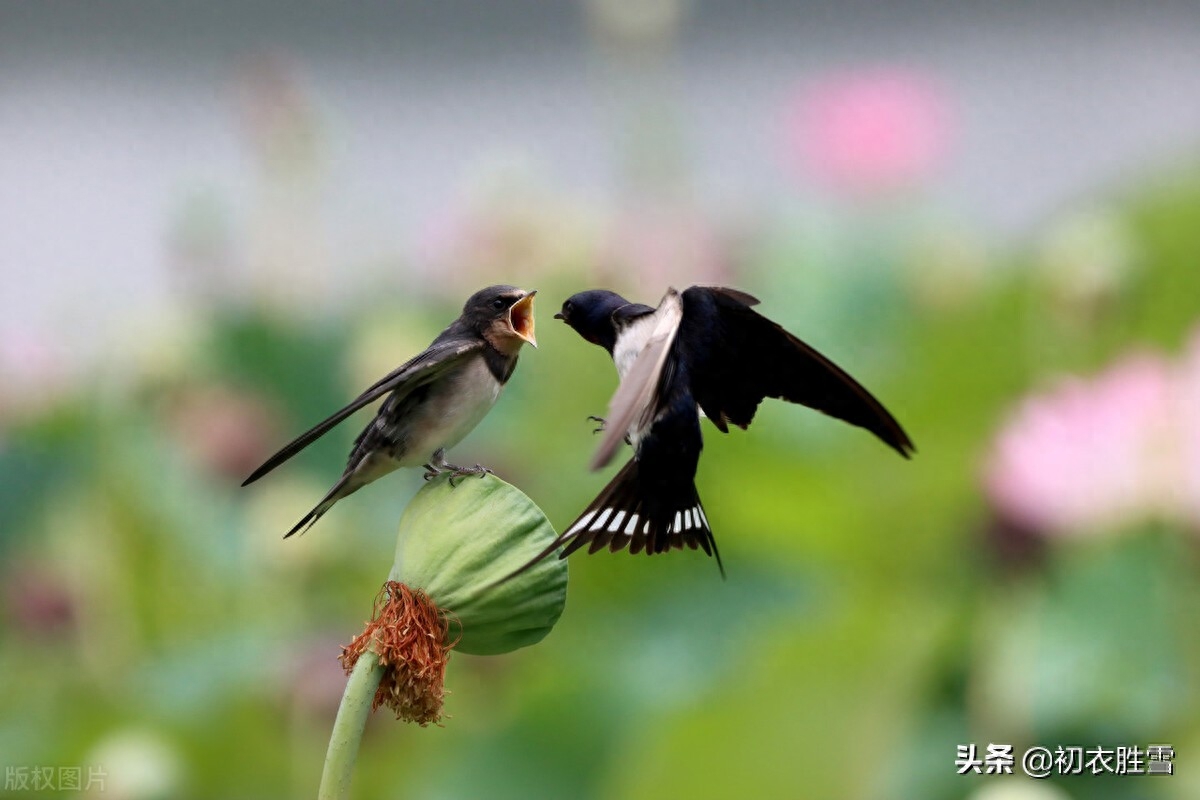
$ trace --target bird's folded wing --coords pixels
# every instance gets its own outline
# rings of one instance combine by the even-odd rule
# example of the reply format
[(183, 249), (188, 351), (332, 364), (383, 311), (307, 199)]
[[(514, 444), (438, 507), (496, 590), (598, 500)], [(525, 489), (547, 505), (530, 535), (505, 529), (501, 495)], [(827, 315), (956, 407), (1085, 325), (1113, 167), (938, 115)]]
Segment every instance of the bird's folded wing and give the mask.
[(644, 347), (610, 401), (604, 436), (590, 464), (593, 470), (601, 468), (609, 463), (635, 420), (639, 429), (651, 423), (657, 404), (658, 389), (662, 381), (662, 374), (680, 325), (683, 309), (679, 293), (673, 288), (667, 292), (654, 313), (657, 319)]
[[(898, 422), (871, 393), (826, 357), (767, 318), (752, 310), (738, 292), (712, 287), (691, 287), (682, 294), (684, 313), (680, 342), (703, 341), (707, 346), (687, 353), (694, 396), (707, 417), (723, 432), (732, 424), (745, 428), (750, 424), (760, 403), (766, 396), (799, 403), (870, 431), (906, 458), (916, 449)], [(706, 326), (704, 330), (691, 330), (691, 326)]]
[(356, 411), (366, 406), (384, 395), (394, 391), (408, 392), (435, 379), (470, 355), (484, 346), (483, 340), (449, 339), (445, 341), (436, 340), (429, 348), (387, 375), (368, 388), (353, 401), (286, 445), (255, 470), (241, 485), (245, 486), (254, 482), (299, 452)]

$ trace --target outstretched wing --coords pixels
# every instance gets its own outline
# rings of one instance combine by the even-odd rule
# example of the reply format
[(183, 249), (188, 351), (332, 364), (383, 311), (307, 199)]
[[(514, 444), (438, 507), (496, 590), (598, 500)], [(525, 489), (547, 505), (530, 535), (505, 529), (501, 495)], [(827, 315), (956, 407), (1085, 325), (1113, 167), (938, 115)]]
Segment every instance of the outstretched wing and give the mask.
[(606, 420), (605, 434), (590, 465), (593, 471), (607, 465), (633, 426), (636, 432), (648, 428), (658, 407), (658, 392), (663, 383), (663, 370), (668, 361), (683, 315), (683, 306), (679, 293), (671, 287), (666, 294), (651, 318), (641, 324), (653, 326), (640, 353), (614, 393)]
[(295, 455), (353, 413), (390, 392), (406, 393), (433, 380), (484, 346), (483, 341), (478, 339), (467, 340), (455, 337), (443, 338), (444, 334), (424, 351), (369, 387), (354, 400), (286, 445), (255, 470), (241, 485), (249, 485)]
[(883, 405), (852, 377), (814, 349), (749, 307), (748, 296), (735, 290), (696, 286), (683, 291), (683, 318), (678, 342), (689, 364), (692, 392), (707, 417), (724, 433), (730, 423), (744, 428), (750, 424), (760, 403), (766, 396), (799, 403), (870, 431), (907, 459), (916, 449), (903, 429)]

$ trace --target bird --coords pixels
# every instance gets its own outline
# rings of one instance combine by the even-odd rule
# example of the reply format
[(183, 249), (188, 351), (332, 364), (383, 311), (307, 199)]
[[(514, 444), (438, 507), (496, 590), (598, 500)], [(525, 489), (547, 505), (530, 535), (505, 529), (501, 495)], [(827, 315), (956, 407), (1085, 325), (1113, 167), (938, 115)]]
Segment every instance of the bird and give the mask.
[(687, 546), (715, 557), (722, 576), (726, 575), (707, 516), (694, 483), (702, 446), (701, 414), (724, 434), (731, 424), (746, 430), (764, 398), (777, 398), (809, 407), (871, 432), (907, 460), (916, 448), (899, 423), (873, 395), (833, 362), (754, 309), (758, 298), (733, 288), (694, 285), (681, 293), (671, 287), (657, 307), (632, 302), (609, 290), (593, 289), (570, 296), (555, 315), (589, 342), (608, 351), (621, 378), (606, 418), (593, 417), (605, 434), (590, 465), (594, 470), (607, 465), (624, 440), (633, 446), (634, 455), (555, 542), (514, 576), (562, 546), (560, 559), (587, 545), (589, 554), (605, 548), (652, 554)]
[(358, 397), (280, 449), (252, 473), (241, 486), (252, 484), (312, 443), (356, 411), (387, 395), (377, 412), (355, 440), (344, 472), (317, 505), (284, 535), (284, 539), (308, 529), (338, 501), (396, 468), (424, 466), (426, 481), (448, 470), (452, 486), (455, 478), (491, 472), (483, 466), (459, 467), (445, 461), (445, 451), (460, 442), (485, 417), (516, 368), (520, 348), (527, 343), (536, 347), (533, 305), (535, 293), (504, 284), (480, 289), (465, 302), (461, 316), (444, 329), (426, 349), (367, 388)]

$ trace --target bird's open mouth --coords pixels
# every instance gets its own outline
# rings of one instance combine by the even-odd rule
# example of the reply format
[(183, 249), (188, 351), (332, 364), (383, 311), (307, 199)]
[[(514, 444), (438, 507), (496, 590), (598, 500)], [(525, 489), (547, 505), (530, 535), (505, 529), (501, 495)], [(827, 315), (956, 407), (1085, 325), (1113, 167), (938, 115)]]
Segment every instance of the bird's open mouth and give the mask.
[(519, 337), (533, 346), (537, 348), (533, 308), (533, 301), (537, 290), (533, 290), (509, 308), (509, 324), (513, 332)]

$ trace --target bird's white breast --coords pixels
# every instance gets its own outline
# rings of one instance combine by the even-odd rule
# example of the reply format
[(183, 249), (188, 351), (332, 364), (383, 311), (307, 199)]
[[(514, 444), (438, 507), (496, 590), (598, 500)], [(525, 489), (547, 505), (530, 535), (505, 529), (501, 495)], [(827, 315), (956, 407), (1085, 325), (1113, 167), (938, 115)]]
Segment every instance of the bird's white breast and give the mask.
[(613, 352), (613, 358), (619, 377), (623, 380), (646, 345), (655, 328), (659, 315), (657, 311), (635, 319), (618, 333)]
[(494, 405), (503, 386), (492, 374), (483, 358), (469, 358), (461, 368), (435, 382), (426, 401), (420, 406), (419, 419), (413, 420), (412, 428), (414, 435), (407, 450), (405, 463), (420, 464), (427, 460), (434, 451), (440, 448), (448, 449), (456, 445), (476, 427)]

